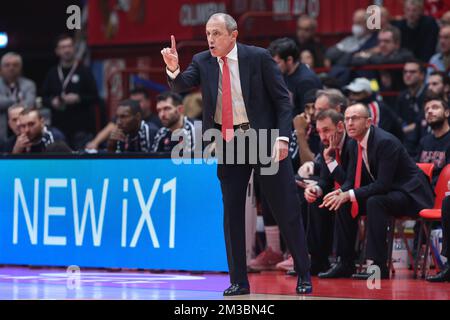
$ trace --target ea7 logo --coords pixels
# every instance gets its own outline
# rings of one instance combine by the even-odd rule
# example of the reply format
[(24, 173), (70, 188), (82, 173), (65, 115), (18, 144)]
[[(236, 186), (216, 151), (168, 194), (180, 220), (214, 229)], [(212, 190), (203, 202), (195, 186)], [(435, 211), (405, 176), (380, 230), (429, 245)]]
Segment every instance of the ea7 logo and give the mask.
[(377, 30), (381, 29), (381, 9), (379, 6), (375, 5), (370, 5), (366, 10), (366, 14), (367, 18), (366, 23), (368, 29), (371, 30)]
[(80, 30), (81, 28), (81, 10), (79, 6), (75, 5), (71, 5), (66, 9), (66, 13), (71, 15), (67, 18), (66, 23), (66, 25), (69, 30), (73, 30), (76, 29)]
[(368, 289), (371, 290), (375, 290), (373, 289), (380, 290), (381, 288), (381, 271), (378, 265), (369, 265), (367, 269), (367, 273), (371, 275), (369, 277), (367, 280), (366, 284)]

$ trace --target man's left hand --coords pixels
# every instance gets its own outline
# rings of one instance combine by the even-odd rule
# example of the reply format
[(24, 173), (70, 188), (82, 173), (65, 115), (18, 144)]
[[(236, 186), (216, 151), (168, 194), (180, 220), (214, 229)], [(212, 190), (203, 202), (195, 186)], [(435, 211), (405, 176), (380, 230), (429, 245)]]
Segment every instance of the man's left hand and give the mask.
[(62, 98), (66, 104), (70, 105), (75, 104), (80, 102), (81, 100), (79, 95), (74, 93), (63, 94)]
[(288, 142), (281, 140), (277, 140), (274, 145), (273, 151), (272, 158), (275, 163), (280, 162), (287, 158), (289, 151), (289, 146)]
[(324, 197), (323, 203), (318, 207), (321, 208), (325, 207), (327, 208), (331, 211), (337, 210), (344, 204), (349, 201), (350, 201), (350, 196), (348, 192), (342, 192), (341, 190), (337, 190), (333, 192), (328, 194)]

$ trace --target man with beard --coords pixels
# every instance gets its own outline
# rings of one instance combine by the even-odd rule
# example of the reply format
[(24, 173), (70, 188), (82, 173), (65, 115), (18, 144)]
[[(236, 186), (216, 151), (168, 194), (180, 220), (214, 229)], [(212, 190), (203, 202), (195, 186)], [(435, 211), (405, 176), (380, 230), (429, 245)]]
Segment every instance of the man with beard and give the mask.
[(436, 95), (442, 95), (444, 99), (448, 101), (448, 97), (450, 93), (450, 80), (449, 76), (445, 73), (441, 71), (432, 71), (428, 77), (427, 81), (428, 91), (431, 92)]
[(181, 96), (175, 93), (167, 91), (157, 96), (157, 107), (156, 105), (157, 112), (163, 126), (157, 133), (152, 149), (155, 152), (171, 152), (172, 150), (181, 141), (172, 141), (172, 134), (177, 130), (183, 130), (183, 137), (185, 145), (184, 150), (190, 152), (194, 150), (195, 146), (195, 136), (194, 123), (184, 115), (184, 108)]
[[(330, 269), (334, 272), (328, 272), (330, 267), (328, 258), (332, 250), (333, 238), (334, 212), (319, 207), (322, 197), (327, 193), (339, 189), (340, 185), (345, 182), (347, 166), (349, 161), (349, 152), (348, 144), (350, 140), (346, 134), (345, 130), (343, 114), (333, 109), (322, 110), (317, 116), (316, 121), (317, 130), (322, 144), (321, 149), (321, 156), (319, 157), (320, 169), (320, 177), (317, 184), (311, 184), (307, 186), (304, 193), (306, 201), (309, 203), (310, 219), (311, 223), (308, 238), (312, 260), (316, 262), (314, 273), (320, 277), (331, 278), (335, 276), (334, 269)], [(337, 247), (339, 256), (344, 254), (341, 249)], [(345, 232), (342, 230), (336, 230), (336, 232)]]
[(127, 100), (120, 102), (116, 112), (117, 129), (113, 131), (109, 139), (107, 148), (109, 152), (121, 153), (126, 152), (150, 152), (154, 137), (156, 133), (156, 130), (152, 129), (146, 122), (142, 120), (141, 108), (138, 102), (134, 100)]
[(38, 153), (45, 152), (47, 147), (57, 141), (64, 141), (63, 135), (58, 131), (49, 130), (45, 125), (45, 121), (38, 109), (33, 107), (31, 108), (23, 109), (20, 113), (18, 120), (18, 126), (19, 134), (13, 147), (12, 154)]
[(424, 110), (426, 123), (430, 126), (432, 132), (422, 138), (419, 145), (417, 161), (421, 163), (434, 163), (433, 177), (432, 181), (434, 186), (435, 185), (441, 171), (446, 164), (450, 163), (450, 127), (448, 121), (450, 113), (447, 102), (442, 97), (436, 96), (429, 96), (425, 101), (425, 106)]

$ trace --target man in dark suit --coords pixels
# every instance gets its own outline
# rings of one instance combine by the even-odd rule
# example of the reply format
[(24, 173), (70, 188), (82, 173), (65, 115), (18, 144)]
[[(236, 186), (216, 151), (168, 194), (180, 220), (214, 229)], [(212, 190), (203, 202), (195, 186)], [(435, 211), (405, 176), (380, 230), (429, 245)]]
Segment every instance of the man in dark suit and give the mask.
[(309, 205), (310, 218), (308, 237), (308, 246), (310, 251), (312, 264), (311, 273), (317, 275), (328, 270), (330, 266), (328, 258), (332, 251), (333, 237), (333, 229), (334, 213), (326, 208), (320, 207), (321, 200), (325, 194), (337, 189), (345, 182), (346, 176), (346, 167), (349, 161), (349, 152), (348, 144), (350, 140), (346, 134), (345, 130), (343, 114), (333, 109), (322, 110), (317, 116), (316, 121), (316, 127), (322, 143), (319, 159), (320, 171), (320, 177), (316, 184), (311, 182), (305, 189), (305, 198)]
[[(355, 104), (346, 109), (345, 120), (347, 133), (353, 140), (350, 146), (351, 156), (346, 181), (340, 189), (329, 194), (324, 197), (324, 206), (332, 210), (339, 209), (343, 204), (351, 202), (351, 210), (346, 212), (347, 216), (346, 222), (350, 224), (356, 224), (355, 219), (358, 214), (367, 214), (367, 239), (366, 258), (381, 269), (381, 278), (385, 279), (389, 278), (389, 270), (387, 266), (387, 245), (386, 240), (388, 223), (391, 216), (406, 215), (417, 216), (421, 209), (432, 207), (433, 203), (433, 194), (430, 184), (425, 176), (409, 156), (406, 150), (397, 138), (383, 130), (371, 125), (370, 111), (364, 104)], [(352, 275), (357, 279), (367, 279), (372, 275), (367, 272)]]
[[(200, 85), (203, 99), (203, 130), (217, 128), (221, 130), (225, 147), (236, 142), (236, 135), (242, 131), (279, 129), (279, 136), (273, 146), (273, 157), (279, 166), (277, 173), (270, 175), (261, 174), (263, 167), (259, 158), (257, 163), (235, 164), (224, 156), (225, 164), (218, 164), (218, 175), (222, 188), (224, 211), (224, 230), (231, 286), (223, 292), (225, 296), (248, 294), (250, 290), (247, 274), (245, 244), (245, 199), (247, 186), (252, 170), (258, 175), (262, 191), (272, 209), (286, 243), (294, 259), (298, 278), (296, 292), (302, 294), (313, 292), (309, 272), (310, 263), (307, 251), (305, 235), (300, 213), (300, 204), (293, 175), (292, 163), (287, 159), (289, 138), (292, 130), (292, 109), (287, 88), (281, 74), (272, 58), (266, 49), (242, 45), (236, 41), (238, 34), (236, 21), (230, 15), (219, 13), (211, 16), (206, 25), (206, 32), (209, 50), (195, 55), (187, 70), (180, 72), (174, 35), (171, 39), (171, 48), (166, 48), (161, 51), (165, 62), (171, 88), (176, 91), (182, 91)], [(246, 144), (245, 150), (235, 150), (234, 157), (243, 152), (249, 158), (250, 144)], [(268, 144), (268, 139), (259, 139), (258, 145)]]

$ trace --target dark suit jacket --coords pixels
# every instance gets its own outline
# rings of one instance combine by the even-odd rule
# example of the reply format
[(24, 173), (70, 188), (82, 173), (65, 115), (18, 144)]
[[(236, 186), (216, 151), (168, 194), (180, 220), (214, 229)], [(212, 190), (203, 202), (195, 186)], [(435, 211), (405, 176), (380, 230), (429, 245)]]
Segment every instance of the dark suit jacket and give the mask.
[[(289, 94), (281, 73), (276, 64), (267, 50), (259, 47), (249, 46), (238, 43), (237, 46), (240, 77), (242, 91), (247, 114), (252, 129), (280, 129), (280, 136), (290, 137), (292, 128), (292, 113), (293, 107), (290, 101)], [(212, 57), (208, 50), (195, 55), (189, 67), (172, 81), (169, 77), (169, 85), (173, 91), (182, 92), (200, 85), (203, 99), (203, 131), (214, 127), (214, 118), (217, 100), (220, 68), (216, 57)]]
[(293, 97), (294, 111), (293, 116), (295, 116), (303, 112), (304, 112), (304, 97), (307, 92), (313, 89), (322, 89), (322, 85), (320, 80), (313, 70), (310, 69), (307, 65), (300, 63), (300, 64), (293, 74), (284, 76), (288, 89), (292, 93)]
[[(374, 178), (373, 182), (354, 190), (357, 201), (363, 201), (372, 196), (385, 194), (391, 191), (401, 191), (410, 196), (412, 203), (412, 208), (418, 211), (425, 208), (431, 208), (433, 205), (433, 192), (429, 182), (425, 175), (410, 157), (404, 147), (398, 139), (389, 133), (381, 129), (371, 126), (370, 131), (367, 150), (370, 170)], [(357, 142), (353, 139), (350, 146), (350, 163), (348, 169), (347, 179), (345, 183), (342, 187), (342, 191), (347, 191), (353, 188), (357, 157)]]
[(404, 141), (404, 135), (401, 120), (393, 110), (383, 102), (377, 101), (380, 110), (379, 128), (380, 128), (392, 134), (397, 137), (400, 141)]
[(343, 148), (341, 152), (341, 164), (334, 169), (331, 174), (326, 163), (323, 157), (323, 150), (325, 146), (321, 145), (320, 158), (319, 162), (320, 164), (320, 178), (318, 184), (324, 193), (325, 194), (330, 191), (334, 190), (334, 181), (342, 185), (345, 183), (347, 175), (348, 167), (350, 160), (350, 149), (349, 145), (351, 141), (347, 134), (345, 137)]
[(412, 51), (416, 57), (424, 62), (428, 62), (435, 52), (439, 34), (439, 27), (435, 19), (429, 16), (423, 15), (420, 19), (417, 26), (412, 30), (408, 25), (406, 19), (403, 19), (399, 21), (393, 21), (392, 24), (400, 29), (401, 33), (401, 47)]

